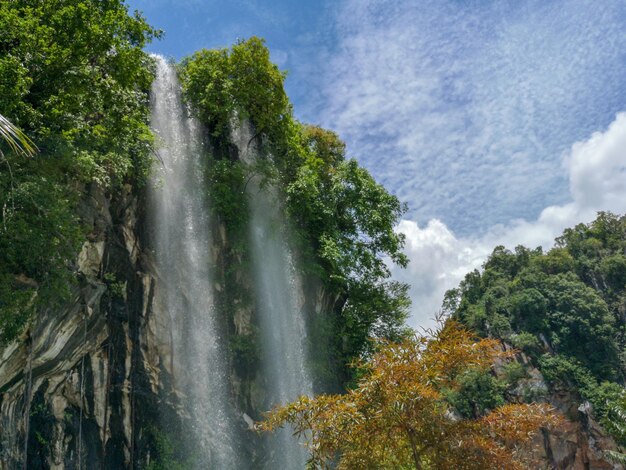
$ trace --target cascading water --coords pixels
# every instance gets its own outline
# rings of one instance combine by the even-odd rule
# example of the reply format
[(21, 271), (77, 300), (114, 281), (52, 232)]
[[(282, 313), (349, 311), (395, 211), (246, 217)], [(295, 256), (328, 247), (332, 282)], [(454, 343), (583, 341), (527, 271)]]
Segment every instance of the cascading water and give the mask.
[[(268, 395), (266, 402), (271, 406), (290, 402), (302, 395), (312, 395), (313, 387), (307, 368), (305, 350), (306, 332), (303, 305), (297, 294), (302, 292), (288, 241), (288, 233), (277, 192), (270, 185), (261, 188), (259, 178), (252, 178), (247, 186), (250, 215), (249, 234), (255, 294), (261, 332), (264, 370)], [(290, 429), (282, 429), (272, 439), (269, 469), (302, 470), (305, 466), (307, 455), (303, 447), (296, 442)], [(254, 145), (251, 128), (244, 122), (234, 128), (232, 139), (239, 149), (240, 158), (251, 167), (259, 157)]]
[(185, 394), (182, 400), (190, 417), (192, 432), (185, 439), (194, 439), (194, 453), (198, 454), (196, 468), (236, 469), (243, 468), (234, 411), (229, 391), (228, 366), (213, 303), (213, 284), (211, 250), (211, 224), (207, 202), (207, 184), (204, 177), (203, 144), (198, 123), (186, 116), (175, 68), (162, 58), (157, 56), (157, 76), (152, 89), (152, 126), (160, 139), (158, 152), (162, 165), (158, 180), (150, 187), (152, 232), (158, 273), (157, 301), (165, 317), (169, 316), (173, 369), (172, 373), (176, 388)]

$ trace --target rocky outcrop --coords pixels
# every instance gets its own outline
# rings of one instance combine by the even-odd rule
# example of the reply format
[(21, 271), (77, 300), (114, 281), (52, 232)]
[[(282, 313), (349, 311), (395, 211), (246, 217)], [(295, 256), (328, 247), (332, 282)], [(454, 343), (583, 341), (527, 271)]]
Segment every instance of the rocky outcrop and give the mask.
[(548, 468), (561, 469), (586, 470), (623, 469), (623, 465), (610, 463), (606, 460), (604, 452), (611, 450), (619, 450), (614, 440), (610, 437), (594, 419), (589, 403), (584, 403), (578, 407), (578, 416), (573, 420), (551, 433), (543, 432), (544, 459), (548, 464)]
[[(565, 419), (557, 429), (543, 430), (534, 443), (532, 455), (538, 469), (563, 470), (623, 470), (625, 466), (609, 462), (606, 458), (605, 451), (621, 451), (615, 441), (596, 420), (591, 405), (568, 390), (551, 388), (546, 383), (540, 371), (531, 365), (530, 360), (520, 352), (515, 359), (524, 366), (526, 376), (518, 381), (516, 388), (508, 396), (509, 401), (522, 403), (530, 397), (551, 404)], [(497, 374), (501, 369), (497, 366), (496, 370)], [(504, 347), (510, 349), (509, 345)]]
[(128, 186), (111, 199), (95, 186), (85, 189), (86, 196), (80, 207), (80, 216), (91, 229), (76, 262), (77, 280), (69, 299), (40, 313), (21, 339), (4, 349), (0, 356), (0, 467), (4, 469), (25, 468), (33, 469), (96, 468), (139, 468), (139, 462), (149, 460), (149, 445), (143, 446), (141, 430), (158, 420), (157, 407), (168, 401), (167, 378), (168, 351), (167, 338), (158, 337), (161, 329), (151, 306), (156, 275), (149, 269), (149, 256), (142, 252), (139, 196)]

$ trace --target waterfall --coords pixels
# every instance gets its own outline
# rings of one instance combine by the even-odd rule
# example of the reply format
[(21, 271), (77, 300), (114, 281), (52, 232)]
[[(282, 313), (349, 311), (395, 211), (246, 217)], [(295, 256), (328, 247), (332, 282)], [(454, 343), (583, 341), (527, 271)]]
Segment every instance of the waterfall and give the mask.
[[(190, 433), (183, 438), (194, 441), (192, 446), (199, 453), (195, 468), (244, 469), (242, 440), (230, 394), (229, 365), (213, 299), (212, 227), (207, 194), (210, 189), (205, 179), (206, 155), (200, 125), (187, 116), (174, 66), (157, 56), (157, 75), (152, 92), (152, 126), (157, 135), (160, 165), (158, 175), (150, 186), (150, 223), (156, 263), (157, 281), (155, 308), (169, 326), (171, 363), (169, 367), (175, 389), (182, 393), (181, 401), (189, 415)], [(250, 211), (249, 242), (254, 297), (262, 347), (264, 402), (267, 408), (292, 401), (302, 394), (312, 395), (312, 385), (306, 366), (305, 343), (306, 337), (302, 293), (288, 241), (287, 229), (276, 188), (262, 187), (258, 178), (252, 178), (247, 187)], [(299, 470), (305, 468), (306, 452), (293, 438), (288, 428), (267, 438), (269, 443), (268, 469)], [(242, 160), (252, 167), (259, 153), (251, 144), (252, 130), (245, 123), (234, 128), (232, 137)]]
[[(289, 244), (288, 227), (285, 221), (277, 189), (269, 185), (262, 186), (259, 177), (250, 179), (247, 189), (250, 212), (249, 235), (255, 298), (259, 319), (263, 358), (263, 369), (267, 391), (266, 403), (270, 406), (289, 403), (302, 395), (313, 395), (313, 386), (307, 369), (305, 352), (306, 330), (300, 281)], [(298, 470), (305, 468), (307, 454), (304, 448), (296, 442), (290, 429), (283, 429), (272, 436), (269, 469)], [(240, 159), (252, 167), (259, 157), (250, 127), (245, 121), (233, 127), (232, 138), (239, 150)]]
[[(213, 301), (213, 260), (211, 254), (211, 223), (207, 201), (208, 188), (204, 175), (205, 164), (202, 138), (198, 124), (187, 116), (186, 110), (182, 103), (180, 87), (174, 66), (157, 56), (157, 76), (152, 88), (152, 126), (157, 135), (161, 167), (157, 178), (150, 186), (151, 227), (158, 274), (157, 303), (164, 318), (169, 318), (171, 340), (172, 372), (175, 388), (184, 394), (181, 401), (190, 417), (191, 429), (182, 439), (193, 440), (196, 468), (236, 469), (243, 468), (234, 408), (231, 404), (228, 364)], [(162, 427), (167, 430), (167, 423)]]

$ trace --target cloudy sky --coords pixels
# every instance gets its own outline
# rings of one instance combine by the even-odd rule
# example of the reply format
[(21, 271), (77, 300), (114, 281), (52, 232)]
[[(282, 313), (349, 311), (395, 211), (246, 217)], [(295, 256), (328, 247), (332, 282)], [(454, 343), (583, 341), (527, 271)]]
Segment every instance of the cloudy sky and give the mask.
[(393, 274), (412, 285), (413, 326), (425, 325), (439, 307), (445, 290), (455, 286), (466, 272), (480, 265), (496, 244), (546, 246), (567, 226), (592, 220), (598, 209), (626, 213), (626, 113), (626, 81), (626, 0), (336, 0), (332, 1), (246, 0), (130, 0), (131, 9), (140, 9), (154, 26), (165, 29), (165, 37), (149, 49), (178, 59), (202, 47), (228, 46), (240, 38), (256, 35), (266, 38), (276, 64), (289, 71), (287, 86), (297, 118), (337, 130), (347, 142), (349, 154), (360, 160), (385, 186), (409, 205), (409, 211), (398, 228), (407, 235), (407, 252), (413, 260), (408, 270)]

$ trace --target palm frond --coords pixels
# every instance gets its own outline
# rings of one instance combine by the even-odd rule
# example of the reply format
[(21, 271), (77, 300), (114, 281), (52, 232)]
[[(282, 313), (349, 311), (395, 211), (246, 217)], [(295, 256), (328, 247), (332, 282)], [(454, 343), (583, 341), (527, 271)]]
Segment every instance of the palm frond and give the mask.
[(13, 124), (6, 118), (0, 114), (0, 139), (4, 140), (14, 152), (27, 157), (32, 157), (38, 150), (36, 146), (29, 137), (24, 134), (20, 129)]

